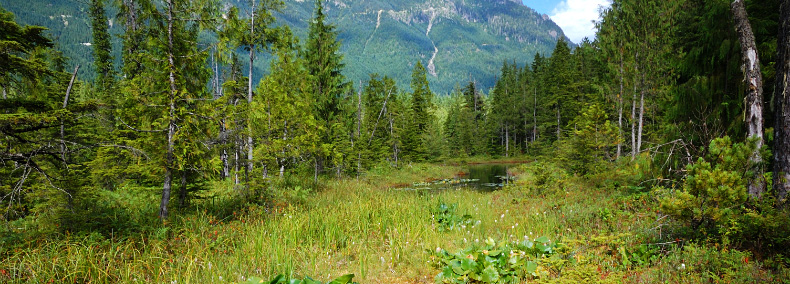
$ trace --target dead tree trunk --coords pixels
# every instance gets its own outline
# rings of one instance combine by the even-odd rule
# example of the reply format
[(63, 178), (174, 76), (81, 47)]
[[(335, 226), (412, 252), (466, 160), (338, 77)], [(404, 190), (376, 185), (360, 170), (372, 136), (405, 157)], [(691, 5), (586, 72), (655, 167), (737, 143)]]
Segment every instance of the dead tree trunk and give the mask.
[(777, 192), (780, 202), (783, 202), (790, 190), (790, 0), (782, 0), (780, 6), (780, 15), (778, 39), (778, 52), (776, 68), (776, 81), (775, 96), (776, 118), (774, 145), (774, 163), (773, 188)]
[(173, 11), (175, 8), (172, 0), (167, 2), (167, 16), (168, 50), (168, 63), (170, 90), (169, 95), (169, 109), (168, 120), (167, 143), (165, 167), (165, 173), (162, 196), (160, 206), (159, 219), (166, 220), (168, 216), (168, 204), (170, 200), (172, 181), (172, 177), (174, 165), (174, 141), (176, 129), (175, 121), (176, 121), (175, 115), (176, 109), (175, 107), (177, 88), (175, 79), (176, 75), (176, 68), (175, 64), (173, 30), (174, 18)]
[[(623, 80), (624, 82), (623, 75), (624, 77), (623, 68), (623, 52), (621, 47), (620, 54), (619, 71), (620, 87), (620, 91), (618, 95), (619, 104), (618, 107), (618, 125), (619, 137), (623, 137), (623, 103), (624, 87)], [(622, 141), (618, 138), (616, 154), (616, 159), (619, 159), (622, 153)]]
[[(253, 169), (253, 152), (254, 144), (253, 146), (252, 127), (251, 122), (248, 118), (247, 125), (247, 161), (246, 166), (245, 175), (247, 186), (249, 186), (250, 180), (250, 175)], [(253, 78), (253, 67), (255, 52), (254, 44), (250, 44), (249, 49), (249, 63), (248, 84), (248, 88), (247, 101), (249, 106), (251, 106), (253, 99), (253, 92), (252, 88)], [(250, 36), (254, 36), (255, 2), (257, 1), (252, 1), (252, 5), (250, 21)]]
[(747, 85), (745, 103), (745, 116), (747, 132), (747, 137), (755, 139), (756, 143), (756, 147), (750, 158), (750, 161), (752, 165), (753, 177), (748, 180), (748, 191), (752, 198), (759, 198), (764, 191), (765, 183), (763, 179), (762, 160), (760, 153), (760, 149), (763, 144), (763, 121), (762, 112), (763, 108), (762, 79), (759, 58), (754, 36), (749, 22), (744, 4), (742, 0), (734, 0), (731, 6), (733, 15), (740, 42), (744, 77)]

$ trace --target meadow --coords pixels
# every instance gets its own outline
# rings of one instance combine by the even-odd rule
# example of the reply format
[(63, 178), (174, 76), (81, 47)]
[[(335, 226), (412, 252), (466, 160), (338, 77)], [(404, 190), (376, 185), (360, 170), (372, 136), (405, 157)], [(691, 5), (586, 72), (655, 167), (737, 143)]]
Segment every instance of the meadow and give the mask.
[[(156, 194), (146, 203), (144, 198), (135, 199), (137, 213), (129, 211), (126, 219), (145, 225), (138, 233), (114, 234), (87, 233), (36, 239), (12, 245), (5, 244), (0, 262), (0, 280), (6, 283), (240, 283), (253, 279), (271, 279), (280, 273), (294, 279), (306, 277), (327, 281), (346, 274), (354, 274), (357, 283), (495, 283), (506, 281), (521, 283), (725, 283), (786, 282), (790, 275), (783, 266), (763, 263), (747, 252), (691, 242), (673, 237), (674, 224), (657, 210), (657, 192), (626, 183), (642, 178), (637, 166), (614, 169), (593, 177), (574, 177), (551, 164), (536, 162), (510, 168), (517, 181), (494, 193), (463, 190), (425, 191), (401, 190), (398, 186), (444, 177), (452, 177), (466, 168), (455, 165), (416, 164), (397, 169), (375, 168), (362, 177), (324, 180), (319, 187), (294, 177), (269, 185), (266, 203), (239, 202), (232, 184), (214, 183), (202, 199), (195, 200), (189, 209), (177, 211), (167, 224), (156, 223)], [(128, 200), (123, 192), (116, 192), (115, 198)]]

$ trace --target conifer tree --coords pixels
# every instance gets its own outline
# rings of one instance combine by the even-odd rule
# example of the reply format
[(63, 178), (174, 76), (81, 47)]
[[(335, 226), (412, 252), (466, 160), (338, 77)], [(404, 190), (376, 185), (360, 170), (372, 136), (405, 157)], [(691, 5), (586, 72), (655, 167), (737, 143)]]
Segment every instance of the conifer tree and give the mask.
[(573, 85), (575, 78), (575, 70), (570, 51), (570, 49), (564, 39), (560, 38), (557, 43), (555, 48), (549, 61), (549, 72), (547, 80), (549, 98), (547, 102), (551, 108), (555, 111), (556, 117), (556, 138), (558, 141), (561, 137), (561, 133), (563, 126), (573, 117), (569, 117), (571, 112), (576, 110), (575, 105)]
[[(271, 44), (278, 40), (280, 29), (287, 29), (287, 27), (277, 28), (272, 27), (275, 21), (273, 13), (281, 10), (284, 5), (281, 0), (249, 0), (250, 6), (249, 5), (250, 14), (249, 18), (243, 20), (238, 18), (238, 10), (234, 7), (229, 14), (229, 28), (225, 32), (227, 37), (230, 37), (236, 46), (242, 46), (249, 54), (247, 81), (247, 91), (246, 100), (248, 105), (253, 103), (253, 72), (256, 53), (269, 48)], [(245, 177), (248, 187), (254, 164), (254, 142), (252, 130), (253, 126), (248, 123), (246, 129), (246, 150)]]
[(104, 6), (104, 0), (92, 0), (90, 8), (91, 24), (93, 37), (92, 44), (96, 77), (96, 84), (101, 92), (106, 92), (110, 90), (114, 84), (115, 78), (115, 72), (113, 64), (111, 38), (108, 29), (108, 20)]
[[(174, 176), (180, 173), (185, 177), (184, 171), (189, 170), (205, 151), (202, 142), (205, 138), (202, 125), (205, 121), (199, 116), (207, 111), (204, 105), (209, 76), (206, 64), (207, 51), (194, 44), (204, 23), (211, 22), (209, 11), (211, 7), (212, 1), (187, 1), (165, 0), (157, 3), (151, 3), (145, 13), (137, 16), (148, 19), (148, 31), (145, 48), (147, 52), (139, 57), (141, 72), (128, 82), (124, 91), (129, 95), (125, 108), (117, 113), (124, 126), (138, 133), (138, 143), (145, 146), (150, 153), (159, 158), (155, 160), (165, 171), (161, 173), (164, 179), (159, 217), (163, 220), (168, 218), (168, 206), (171, 196)], [(184, 180), (182, 187), (187, 186)]]
[(426, 159), (427, 150), (423, 138), (432, 119), (430, 112), (432, 107), (431, 100), (433, 94), (430, 89), (427, 79), (426, 70), (419, 60), (413, 69), (411, 85), (412, 91), (410, 105), (410, 116), (407, 128), (406, 136), (404, 138), (404, 150), (413, 161), (422, 161)]
[(311, 84), (315, 101), (315, 115), (325, 132), (320, 135), (323, 151), (317, 153), (316, 162), (316, 170), (321, 172), (329, 153), (334, 151), (334, 144), (340, 140), (347, 139), (342, 135), (332, 132), (340, 129), (340, 118), (343, 107), (342, 98), (349, 86), (341, 71), (344, 66), (342, 62), (343, 56), (339, 53), (340, 43), (337, 39), (337, 33), (335, 25), (326, 23), (326, 17), (323, 6), (322, 0), (315, 0), (315, 7), (314, 16), (309, 25), (308, 38), (303, 55), (306, 61), (308, 71), (312, 78)]

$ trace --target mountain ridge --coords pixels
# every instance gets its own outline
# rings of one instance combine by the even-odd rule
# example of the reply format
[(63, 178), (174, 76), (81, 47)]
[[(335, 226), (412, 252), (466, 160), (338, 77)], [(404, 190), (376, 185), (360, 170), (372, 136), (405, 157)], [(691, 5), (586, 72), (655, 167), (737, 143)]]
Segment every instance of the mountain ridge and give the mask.
[[(519, 65), (528, 64), (537, 52), (549, 55), (559, 37), (565, 37), (562, 29), (547, 17), (515, 0), (411, 0), (393, 1), (371, 0), (328, 0), (324, 4), (328, 22), (336, 25), (346, 68), (343, 73), (356, 85), (367, 80), (372, 73), (393, 77), (404, 90), (409, 88), (411, 69), (419, 59), (429, 71), (429, 81), (434, 92), (445, 94), (473, 79), (483, 90), (492, 87), (503, 61), (516, 61)], [(90, 21), (87, 17), (87, 4), (70, 0), (30, 0), (22, 3), (12, 0), (0, 0), (0, 6), (16, 14), (21, 23), (48, 26), (53, 36), (59, 39), (65, 54), (76, 64), (91, 65), (92, 59), (90, 47)], [(308, 23), (313, 16), (314, 0), (285, 0), (285, 10), (275, 14), (280, 24), (289, 25), (302, 42), (306, 41)], [(256, 65), (255, 79), (261, 78), (268, 68), (267, 60), (259, 60)], [(225, 7), (233, 5), (245, 8), (247, 0), (223, 0)], [(122, 32), (116, 24), (111, 31), (117, 35)], [(119, 45), (117, 39), (114, 48), (119, 59)], [(84, 78), (92, 68), (85, 68)]]

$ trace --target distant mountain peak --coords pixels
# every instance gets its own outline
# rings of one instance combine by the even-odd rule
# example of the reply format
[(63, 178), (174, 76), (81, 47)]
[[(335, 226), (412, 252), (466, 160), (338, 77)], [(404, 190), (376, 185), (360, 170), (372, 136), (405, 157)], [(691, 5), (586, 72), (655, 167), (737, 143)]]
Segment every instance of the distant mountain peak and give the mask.
[[(441, 93), (448, 93), (472, 79), (484, 90), (493, 86), (503, 61), (514, 61), (520, 65), (527, 64), (534, 58), (535, 53), (550, 54), (558, 37), (564, 37), (563, 30), (547, 17), (526, 6), (519, 0), (329, 0), (325, 2), (327, 21), (337, 26), (346, 68), (343, 73), (355, 84), (367, 80), (372, 73), (390, 76), (405, 90), (409, 86), (411, 70), (417, 61), (422, 61), (428, 71), (432, 90)], [(18, 19), (25, 23), (48, 26), (53, 37), (59, 38), (59, 47), (76, 63), (87, 67), (80, 76), (84, 78), (92, 76), (91, 48), (80, 43), (91, 42), (86, 2), (59, 0), (0, 0), (0, 5), (17, 14)], [(289, 25), (297, 36), (304, 40), (307, 36), (308, 24), (313, 15), (314, 0), (285, 0), (286, 8), (276, 15), (279, 23)], [(254, 76), (256, 80), (264, 75), (270, 63), (258, 59)], [(236, 5), (244, 10), (249, 0), (222, 0), (224, 8)], [(114, 34), (120, 34), (119, 25), (115, 25)], [(115, 38), (116, 52), (120, 41)], [(74, 15), (66, 19), (60, 15)]]

